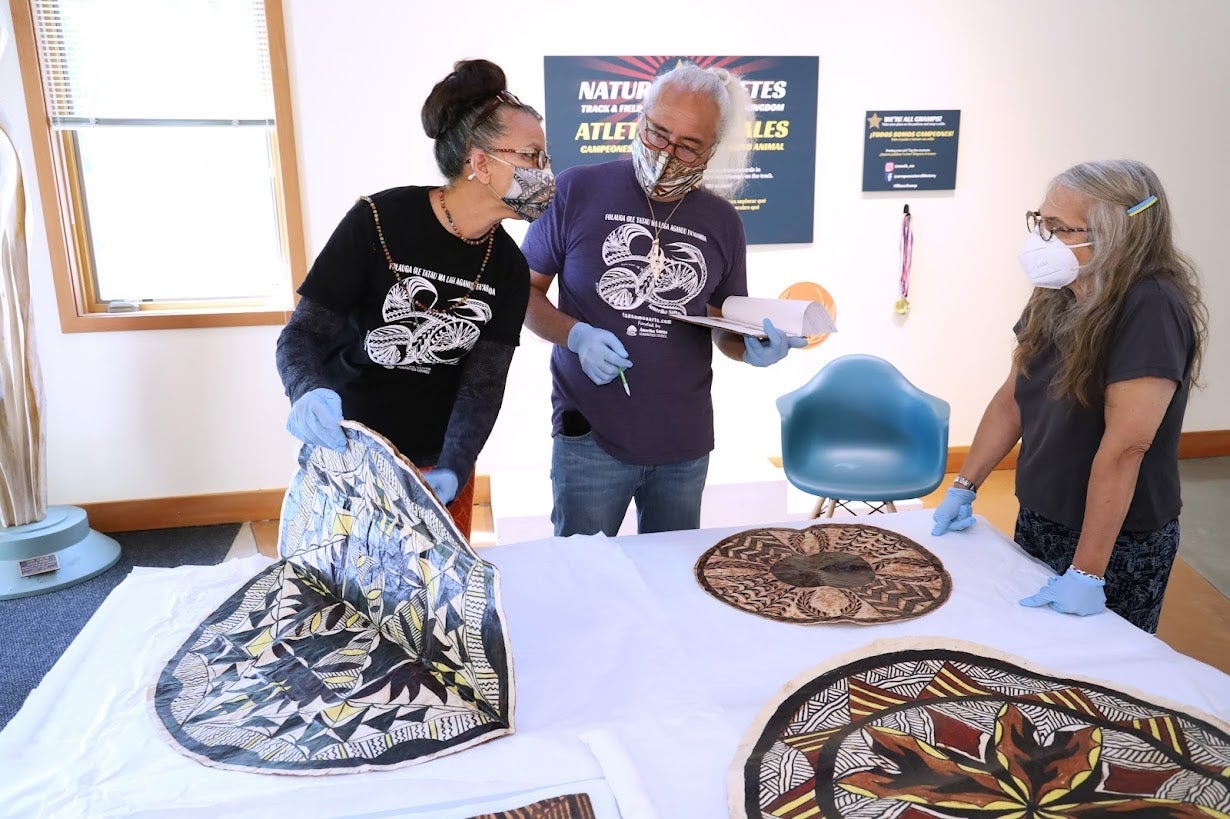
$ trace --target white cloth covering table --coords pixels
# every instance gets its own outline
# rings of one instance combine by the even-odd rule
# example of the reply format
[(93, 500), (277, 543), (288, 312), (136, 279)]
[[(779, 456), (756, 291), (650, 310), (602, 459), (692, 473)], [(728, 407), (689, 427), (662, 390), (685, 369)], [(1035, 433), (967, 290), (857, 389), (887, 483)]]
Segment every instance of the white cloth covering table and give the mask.
[(1050, 572), (983, 520), (968, 531), (932, 538), (929, 510), (861, 519), (912, 538), (939, 556), (952, 577), (952, 597), (932, 614), (898, 623), (874, 626), (785, 624), (742, 612), (712, 597), (697, 584), (692, 569), (701, 553), (741, 527), (634, 536), (553, 538), (480, 551), (500, 569), (516, 683), (516, 733), (428, 763), (383, 772), (313, 777), (287, 777), (211, 769), (177, 753), (156, 731), (146, 694), (167, 660), (201, 619), (269, 561), (258, 556), (211, 567), (135, 570), (109, 597), (0, 736), (0, 814), (10, 816), (198, 815), (429, 816), (447, 819), (514, 807), (551, 794), (590, 792), (600, 816), (615, 816), (613, 796), (623, 817), (725, 817), (727, 780), (740, 740), (762, 707), (794, 676), (824, 659), (882, 638), (937, 637), (981, 643), (1058, 674), (1092, 679), (1198, 715), (1230, 722), (1230, 676), (1178, 653), (1112, 613), (1081, 619), (1016, 604), (1043, 583)]

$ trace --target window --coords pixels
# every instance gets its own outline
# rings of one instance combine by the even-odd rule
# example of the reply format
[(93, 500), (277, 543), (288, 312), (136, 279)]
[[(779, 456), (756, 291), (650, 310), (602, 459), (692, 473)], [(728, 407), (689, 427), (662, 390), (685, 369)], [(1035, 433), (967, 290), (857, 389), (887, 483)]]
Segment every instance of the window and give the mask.
[(293, 291), (305, 272), (281, 0), (10, 0), (35, 149), (35, 158), (63, 331), (78, 331), (282, 323), (293, 306)]

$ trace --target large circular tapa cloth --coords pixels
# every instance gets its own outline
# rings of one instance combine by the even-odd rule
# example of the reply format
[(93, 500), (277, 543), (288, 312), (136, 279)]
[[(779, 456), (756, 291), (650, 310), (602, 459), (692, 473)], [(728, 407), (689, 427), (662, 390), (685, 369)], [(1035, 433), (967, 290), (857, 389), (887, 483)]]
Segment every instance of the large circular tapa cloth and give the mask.
[(732, 817), (773, 817), (922, 819), (926, 817), (1034, 817), (1038, 819), (1105, 816), (1194, 817), (1226, 816), (1230, 811), (1230, 726), (1182, 705), (1151, 702), (1101, 683), (1062, 677), (1028, 667), (1025, 661), (973, 643), (933, 638), (879, 641), (798, 675), (761, 713), (741, 745), (728, 782)]
[(895, 532), (861, 523), (817, 524), (803, 529), (765, 528), (743, 531), (723, 540), (701, 555), (694, 570), (699, 584), (718, 599), (747, 612), (783, 622), (879, 624), (919, 617), (937, 608), (948, 599), (952, 581), (939, 559), (919, 544)]
[(513, 731), (513, 674), (495, 567), (479, 558), (413, 465), (400, 456), (388, 441), (357, 423), (343, 421), (348, 447), (343, 453), (305, 445), (282, 508), (278, 561), (259, 573), (206, 618), (167, 665), (151, 693), (159, 725), (177, 749), (208, 765), (267, 773), (318, 774), (389, 768), (434, 758)]

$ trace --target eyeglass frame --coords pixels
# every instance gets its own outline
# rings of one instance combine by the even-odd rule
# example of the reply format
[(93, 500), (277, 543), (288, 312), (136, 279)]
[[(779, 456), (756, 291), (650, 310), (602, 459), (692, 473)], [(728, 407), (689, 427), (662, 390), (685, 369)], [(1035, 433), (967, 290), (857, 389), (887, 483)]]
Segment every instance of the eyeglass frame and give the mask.
[(1049, 227), (1043, 224), (1044, 221), (1052, 221), (1050, 217), (1042, 217), (1040, 211), (1026, 210), (1026, 220), (1027, 232), (1036, 232), (1045, 241), (1050, 241), (1056, 233), (1063, 233), (1068, 234), (1093, 232), (1092, 228), (1054, 227)]
[(474, 121), (471, 130), (476, 129), (483, 123), (493, 115), (500, 105), (507, 104), (517, 108), (521, 108), (525, 105), (513, 94), (506, 89), (498, 92), (484, 107)]
[(513, 153), (528, 157), (535, 167), (540, 170), (544, 170), (550, 167), (551, 161), (550, 155), (543, 148), (533, 149), (499, 148), (484, 148), (483, 150), (489, 153)]
[[(494, 114), (501, 104), (507, 104), (519, 109), (524, 107), (524, 103), (515, 95), (505, 89), (498, 92), (484, 107), (474, 121), (471, 130), (475, 130)], [(532, 162), (540, 171), (549, 167), (551, 159), (544, 149), (481, 148), (490, 153), (515, 153), (530, 157)]]
[[(690, 146), (681, 144), (671, 140), (663, 133), (650, 125), (648, 118), (643, 113), (641, 126), (638, 130), (637, 136), (647, 147), (662, 151), (669, 150), (673, 157), (684, 164), (690, 166), (695, 166), (710, 157), (716, 148), (716, 144), (700, 151)], [(696, 159), (685, 159), (678, 154), (680, 150), (696, 155)], [(646, 139), (646, 134), (652, 134), (663, 144), (657, 144)]]

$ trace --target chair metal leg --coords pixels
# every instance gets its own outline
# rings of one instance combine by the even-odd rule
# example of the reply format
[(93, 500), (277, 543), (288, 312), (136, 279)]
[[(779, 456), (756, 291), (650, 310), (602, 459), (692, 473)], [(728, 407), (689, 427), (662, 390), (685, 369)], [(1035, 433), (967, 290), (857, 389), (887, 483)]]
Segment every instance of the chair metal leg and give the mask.
[[(815, 519), (822, 516), (832, 518), (839, 506), (852, 514), (857, 514), (839, 498), (833, 497), (818, 497), (811, 511), (811, 518)], [(897, 511), (894, 501), (887, 500), (885, 501), (869, 501), (865, 502), (868, 508), (868, 514), (881, 513), (893, 513)]]

